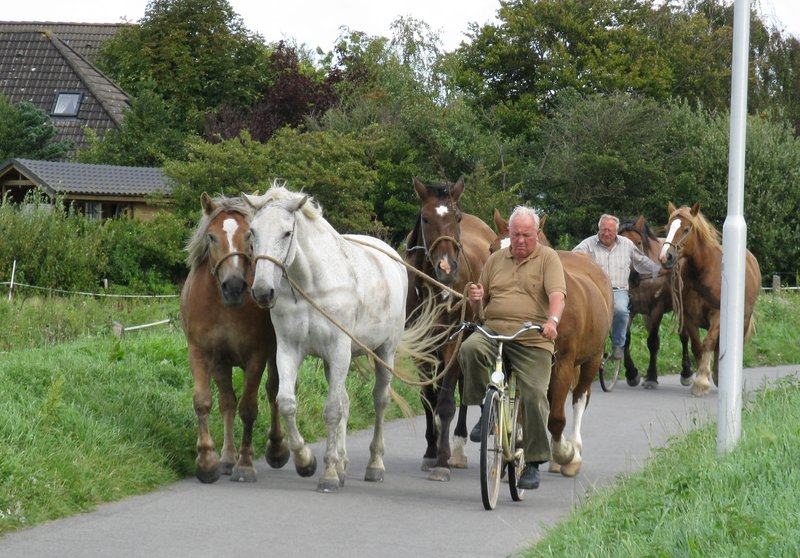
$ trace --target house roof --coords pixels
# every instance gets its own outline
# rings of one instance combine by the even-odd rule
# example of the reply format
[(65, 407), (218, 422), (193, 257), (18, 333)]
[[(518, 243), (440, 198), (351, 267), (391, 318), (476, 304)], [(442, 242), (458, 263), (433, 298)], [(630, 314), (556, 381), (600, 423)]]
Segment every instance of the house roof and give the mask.
[(49, 114), (53, 109), (56, 96), (58, 92), (82, 92), (83, 96), (77, 117), (50, 116), (60, 133), (57, 139), (72, 139), (78, 147), (85, 144), (84, 127), (90, 127), (100, 135), (122, 123), (124, 109), (131, 105), (128, 95), (88, 61), (50, 31), (0, 31), (0, 92), (11, 102), (29, 101)]
[(76, 53), (93, 63), (97, 61), (101, 44), (107, 39), (113, 36), (120, 28), (132, 25), (127, 23), (100, 23), (96, 24), (90, 23), (37, 22), (6, 21), (0, 21), (0, 33), (19, 31), (48, 31), (57, 36)]
[(10, 170), (14, 169), (51, 195), (90, 195), (131, 196), (140, 197), (157, 193), (169, 194), (172, 189), (171, 182), (160, 168), (146, 167), (134, 167), (58, 162), (24, 159), (10, 159), (0, 165), (0, 178)]

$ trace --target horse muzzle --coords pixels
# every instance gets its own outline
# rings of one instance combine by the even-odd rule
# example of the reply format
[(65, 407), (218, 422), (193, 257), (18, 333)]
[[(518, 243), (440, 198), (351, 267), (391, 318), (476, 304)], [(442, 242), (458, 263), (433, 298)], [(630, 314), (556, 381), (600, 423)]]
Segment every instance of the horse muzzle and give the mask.
[(254, 286), (251, 290), (251, 296), (258, 306), (265, 309), (272, 309), (274, 306), (276, 301), (274, 288), (266, 288)]
[(437, 281), (449, 286), (453, 284), (457, 280), (459, 270), (458, 267), (458, 261), (453, 259), (448, 255), (447, 255), (439, 259), (435, 267), (435, 274)]
[(244, 295), (247, 289), (247, 283), (240, 277), (234, 276), (223, 280), (220, 285), (220, 289), (222, 301), (225, 306), (234, 307), (241, 306), (244, 302)]
[(677, 262), (678, 258), (677, 251), (674, 247), (669, 247), (664, 255), (660, 257), (661, 266), (665, 269), (670, 270), (674, 267)]

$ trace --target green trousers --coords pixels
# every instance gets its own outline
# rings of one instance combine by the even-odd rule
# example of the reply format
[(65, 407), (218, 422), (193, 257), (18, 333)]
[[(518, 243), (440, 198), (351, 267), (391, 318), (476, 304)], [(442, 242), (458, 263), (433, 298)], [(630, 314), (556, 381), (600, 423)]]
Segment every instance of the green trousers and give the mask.
[[(551, 353), (544, 349), (524, 346), (514, 342), (505, 342), (503, 350), (505, 359), (515, 376), (522, 403), (525, 462), (544, 462), (550, 460), (550, 449), (546, 427), (550, 410), (547, 395), (551, 372)], [(499, 343), (486, 337), (479, 332), (475, 332), (463, 342), (458, 357), (459, 363), (464, 375), (464, 390), (462, 403), (468, 405), (481, 405), (485, 394), (489, 375), (494, 369)]]

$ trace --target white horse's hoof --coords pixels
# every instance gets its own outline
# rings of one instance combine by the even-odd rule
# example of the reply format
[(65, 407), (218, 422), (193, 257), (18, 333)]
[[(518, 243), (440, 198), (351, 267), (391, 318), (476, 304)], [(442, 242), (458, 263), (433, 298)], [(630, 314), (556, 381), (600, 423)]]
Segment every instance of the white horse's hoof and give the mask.
[(365, 475), (365, 481), (370, 482), (383, 482), (384, 478), (384, 470), (376, 467), (367, 467)]
[(335, 478), (321, 478), (318, 484), (317, 491), (324, 493), (333, 493), (338, 492), (341, 486), (338, 476)]
[(312, 459), (307, 465), (303, 466), (296, 464), (295, 465), (297, 473), (302, 477), (309, 477), (315, 474), (317, 466), (317, 462), (316, 457), (312, 454)]
[(557, 463), (556, 462), (552, 460), (548, 462), (548, 472), (553, 473), (561, 473), (561, 468), (562, 466)]
[(692, 384), (691, 391), (692, 395), (696, 397), (704, 397), (710, 390), (710, 385), (706, 383), (701, 383), (695, 382)]
[(242, 482), (253, 483), (257, 481), (257, 477), (256, 472), (254, 467), (244, 467), (234, 466), (230, 477), (230, 481), (235, 482)]
[(448, 461), (451, 468), (464, 469), (468, 469), (468, 464), (466, 455), (460, 454), (462, 455), (452, 455)]

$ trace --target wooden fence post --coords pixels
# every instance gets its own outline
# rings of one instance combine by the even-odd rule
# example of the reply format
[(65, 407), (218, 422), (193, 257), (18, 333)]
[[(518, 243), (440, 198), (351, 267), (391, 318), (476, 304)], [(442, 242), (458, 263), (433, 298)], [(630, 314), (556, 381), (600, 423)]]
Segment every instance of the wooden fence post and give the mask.
[(773, 292), (778, 293), (781, 289), (781, 280), (779, 275), (775, 274), (772, 277), (772, 288)]
[(16, 267), (17, 262), (18, 261), (14, 260), (12, 270), (11, 279), (9, 287), (8, 300), (10, 302), (12, 301), (12, 297), (14, 284)]

